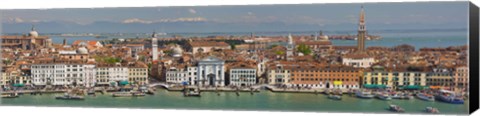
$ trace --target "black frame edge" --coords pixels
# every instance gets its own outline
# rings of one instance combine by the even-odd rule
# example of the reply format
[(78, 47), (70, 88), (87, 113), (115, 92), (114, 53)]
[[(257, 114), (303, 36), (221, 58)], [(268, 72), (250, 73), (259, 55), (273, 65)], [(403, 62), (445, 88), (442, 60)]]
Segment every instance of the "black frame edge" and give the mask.
[(476, 111), (479, 107), (479, 58), (479, 26), (479, 9), (476, 5), (471, 2), (469, 2), (469, 69), (469, 87), (470, 85), (469, 94), (469, 112), (470, 114)]

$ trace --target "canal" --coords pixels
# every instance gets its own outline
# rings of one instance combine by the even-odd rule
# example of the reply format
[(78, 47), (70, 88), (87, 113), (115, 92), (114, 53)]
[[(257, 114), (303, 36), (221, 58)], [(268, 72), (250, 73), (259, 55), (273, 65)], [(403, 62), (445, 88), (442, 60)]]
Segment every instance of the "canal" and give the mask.
[(252, 110), (275, 111), (291, 111), (314, 112), (354, 112), (377, 113), (392, 113), (387, 110), (388, 104), (395, 104), (404, 108), (407, 113), (422, 114), (425, 107), (430, 106), (438, 108), (442, 114), (467, 114), (469, 102), (467, 101), (463, 104), (459, 105), (440, 102), (428, 102), (417, 99), (407, 100), (398, 100), (384, 101), (377, 99), (360, 99), (346, 95), (339, 101), (328, 99), (326, 95), (320, 94), (316, 95), (311, 93), (275, 93), (268, 91), (262, 91), (252, 95), (248, 92), (240, 93), (239, 97), (233, 92), (221, 92), (219, 97), (215, 92), (201, 92), (202, 97), (183, 97), (182, 92), (173, 92), (162, 89), (157, 89), (156, 94), (143, 97), (132, 97), (114, 98), (110, 93), (103, 95), (97, 92), (97, 96), (87, 96), (85, 100), (81, 101), (73, 101), (57, 100), (53, 97), (64, 94), (52, 94), (34, 95), (26, 94), (14, 99), (11, 98), (1, 99), (1, 105), (14, 106), (58, 106), (81, 107), (137, 108), (150, 108), (173, 109), (194, 109), (227, 110)]

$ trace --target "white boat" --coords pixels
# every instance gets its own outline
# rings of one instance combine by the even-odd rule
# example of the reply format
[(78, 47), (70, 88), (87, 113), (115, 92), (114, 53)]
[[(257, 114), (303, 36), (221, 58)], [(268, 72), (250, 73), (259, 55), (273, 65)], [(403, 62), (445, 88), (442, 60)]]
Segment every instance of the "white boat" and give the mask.
[(426, 112), (431, 113), (436, 113), (434, 114), (439, 113), (440, 113), (438, 109), (433, 107), (426, 107), (425, 110)]
[(71, 95), (67, 93), (66, 92), (63, 96), (59, 96), (55, 97), (55, 99), (60, 100), (84, 100), (84, 97), (82, 96)]
[(2, 94), (1, 98), (16, 98), (20, 96), (16, 93), (12, 93), (10, 94)]
[(359, 98), (370, 99), (374, 97), (374, 95), (371, 95), (373, 94), (369, 91), (361, 90), (357, 90), (359, 91), (356, 91), (355, 95)]
[(328, 97), (330, 99), (336, 100), (340, 100), (343, 98), (339, 95), (329, 94)]
[(462, 96), (457, 96), (454, 92), (445, 90), (440, 90), (435, 96), (436, 99), (443, 102), (454, 104), (464, 104), (464, 101)]
[(187, 97), (192, 96), (196, 97), (200, 97), (200, 92), (199, 88), (193, 87), (188, 87), (184, 88), (184, 96)]
[(405, 112), (404, 109), (396, 105), (390, 105), (389, 108), (389, 110), (396, 112)]
[(435, 99), (433, 95), (423, 93), (420, 93), (416, 94), (417, 98), (422, 99), (420, 100), (431, 101), (435, 101)]
[(388, 94), (384, 93), (379, 93), (375, 96), (379, 99), (384, 100), (391, 100), (392, 99)]

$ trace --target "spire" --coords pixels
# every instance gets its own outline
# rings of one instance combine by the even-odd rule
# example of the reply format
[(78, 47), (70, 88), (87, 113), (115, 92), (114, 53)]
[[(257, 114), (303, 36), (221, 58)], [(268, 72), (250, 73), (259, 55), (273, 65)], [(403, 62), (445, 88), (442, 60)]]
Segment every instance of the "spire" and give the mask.
[(361, 5), (361, 9), (360, 16), (359, 21), (360, 19), (360, 23), (364, 23), (365, 21), (365, 13), (363, 5)]
[(155, 30), (153, 30), (152, 37), (153, 38), (155, 38), (157, 36)]
[(32, 26), (31, 31), (35, 31), (35, 25), (33, 23)]
[(314, 37), (314, 41), (318, 41), (318, 33), (315, 33)]

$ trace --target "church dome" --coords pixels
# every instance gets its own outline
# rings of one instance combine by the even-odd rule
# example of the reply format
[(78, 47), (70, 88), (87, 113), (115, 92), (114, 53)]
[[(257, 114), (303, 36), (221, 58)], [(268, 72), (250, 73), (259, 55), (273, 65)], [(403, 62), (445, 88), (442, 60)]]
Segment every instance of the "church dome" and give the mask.
[(36, 31), (34, 26), (32, 26), (32, 28), (30, 32), (29, 31), (29, 36), (37, 38), (35, 37), (38, 37), (38, 32)]
[(177, 47), (173, 48), (172, 52), (174, 57), (178, 57), (182, 56), (183, 52), (182, 48), (179, 47), (179, 46), (175, 46)]
[(88, 54), (88, 50), (84, 47), (79, 48), (77, 50), (77, 54)]

